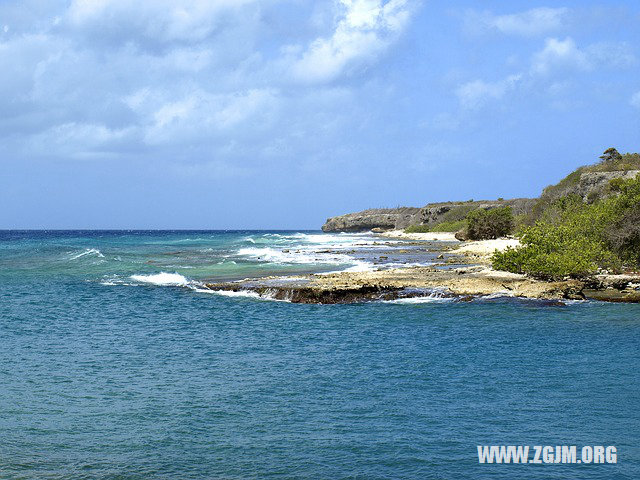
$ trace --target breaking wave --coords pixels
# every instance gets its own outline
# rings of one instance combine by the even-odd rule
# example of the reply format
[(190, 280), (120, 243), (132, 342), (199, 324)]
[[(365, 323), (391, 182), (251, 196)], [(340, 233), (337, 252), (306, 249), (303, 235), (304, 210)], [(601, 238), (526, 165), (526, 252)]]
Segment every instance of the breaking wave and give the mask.
[(365, 261), (356, 259), (348, 255), (340, 253), (330, 253), (322, 252), (312, 249), (296, 248), (282, 250), (270, 247), (249, 247), (239, 249), (237, 255), (243, 257), (268, 263), (281, 264), (323, 265), (348, 266), (347, 270), (356, 272), (361, 271), (368, 271), (374, 268), (373, 264)]
[(426, 295), (404, 298), (400, 298), (393, 300), (385, 301), (382, 303), (403, 304), (414, 304), (437, 303), (445, 303), (454, 301), (456, 297), (453, 297), (444, 290), (439, 289), (432, 291)]
[(138, 282), (151, 284), (161, 286), (189, 286), (192, 282), (184, 276), (177, 273), (171, 273), (161, 272), (161, 273), (145, 275), (134, 275), (130, 276), (131, 279)]
[(93, 255), (104, 259), (104, 255), (97, 249), (93, 248), (87, 248), (81, 252), (71, 256), (69, 259), (71, 260), (75, 260), (82, 257), (89, 255)]

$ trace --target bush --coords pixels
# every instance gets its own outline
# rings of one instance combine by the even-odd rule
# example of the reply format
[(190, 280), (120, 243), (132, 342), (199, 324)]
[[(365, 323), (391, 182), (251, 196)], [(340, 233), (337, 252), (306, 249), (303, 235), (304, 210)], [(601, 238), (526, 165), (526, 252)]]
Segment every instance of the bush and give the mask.
[(423, 225), (418, 224), (414, 225), (411, 225), (407, 227), (404, 231), (406, 232), (404, 233), (427, 233), (431, 230), (430, 229), (428, 225)]
[(448, 222), (443, 222), (438, 224), (434, 226), (429, 230), (432, 232), (456, 232), (467, 227), (467, 221), (463, 219), (463, 220), (454, 221)]
[(458, 221), (465, 220), (468, 214), (472, 211), (477, 209), (477, 205), (460, 205), (452, 208), (441, 216), (440, 224), (443, 223), (457, 222)]
[[(565, 196), (571, 191), (575, 190), (580, 181), (580, 178), (583, 173), (594, 172), (604, 172), (630, 170), (640, 170), (640, 153), (631, 153), (619, 154), (613, 147), (606, 150), (600, 158), (601, 160), (596, 164), (580, 167), (571, 173), (557, 184), (546, 187), (527, 216), (523, 220), (523, 224), (532, 225), (543, 217), (546, 211), (556, 200)], [(588, 200), (592, 203), (598, 201), (600, 197), (609, 195), (618, 191), (621, 180), (615, 179), (600, 193), (595, 194)]]
[(520, 235), (522, 246), (518, 248), (495, 253), (492, 258), (493, 268), (549, 279), (555, 279), (567, 276), (582, 277), (597, 273), (600, 269), (618, 273), (623, 267), (638, 268), (640, 264), (640, 175), (634, 179), (618, 182), (619, 196), (603, 199), (593, 204), (584, 204), (575, 197), (568, 196), (555, 201), (552, 208), (547, 211), (544, 219), (529, 227), (524, 227)]
[(563, 225), (557, 226), (545, 223), (539, 223), (534, 226), (526, 228), (521, 239), (523, 246), (518, 248), (508, 248), (502, 252), (495, 252), (492, 258), (493, 268), (518, 273), (525, 273), (538, 278), (549, 279), (558, 279), (566, 276), (581, 277), (596, 273), (600, 267), (616, 271), (620, 266), (620, 261), (613, 252), (609, 250), (604, 242), (594, 235), (588, 235), (571, 225)]
[(514, 221), (511, 207), (507, 206), (488, 210), (480, 209), (472, 211), (467, 216), (467, 232), (469, 239), (474, 240), (493, 239), (504, 236), (512, 232)]
[(606, 232), (606, 240), (613, 250), (618, 253), (622, 260), (626, 261), (633, 265), (640, 265), (640, 205), (624, 213)]

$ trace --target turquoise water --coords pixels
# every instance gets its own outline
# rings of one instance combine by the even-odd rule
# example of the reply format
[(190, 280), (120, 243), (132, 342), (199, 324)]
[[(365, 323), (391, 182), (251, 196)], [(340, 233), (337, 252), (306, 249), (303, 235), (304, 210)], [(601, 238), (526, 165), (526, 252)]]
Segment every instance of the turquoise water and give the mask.
[[(488, 299), (469, 302), (426, 301), (413, 304), (304, 305), (201, 293), (196, 282), (211, 278), (239, 278), (254, 274), (370, 268), (377, 241), (365, 235), (325, 235), (313, 232), (0, 232), (0, 479), (200, 479), (279, 478), (327, 479), (640, 478), (640, 306), (586, 302), (560, 307), (507, 299)], [(612, 465), (478, 465), (476, 445), (616, 445), (619, 463)]]

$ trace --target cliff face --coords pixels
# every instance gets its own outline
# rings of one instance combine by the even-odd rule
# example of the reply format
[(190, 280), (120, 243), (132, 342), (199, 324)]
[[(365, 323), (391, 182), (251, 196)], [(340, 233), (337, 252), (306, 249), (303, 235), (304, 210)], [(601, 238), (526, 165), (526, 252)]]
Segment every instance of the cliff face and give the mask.
[(515, 216), (542, 209), (558, 198), (571, 194), (577, 194), (587, 203), (610, 194), (607, 188), (611, 180), (618, 178), (628, 179), (640, 174), (640, 170), (593, 171), (585, 167), (574, 172), (557, 184), (546, 188), (539, 199), (524, 198), (505, 200), (431, 203), (421, 208), (406, 207), (387, 209), (372, 209), (329, 218), (322, 227), (322, 231), (331, 232), (343, 231), (350, 232), (367, 231), (373, 229), (387, 230), (404, 229), (411, 225), (433, 225), (446, 221), (460, 220), (470, 211), (476, 209), (490, 209), (510, 205)]
[(329, 218), (321, 229), (326, 232), (335, 232), (339, 231), (350, 232), (367, 231), (375, 228), (383, 230), (404, 229), (410, 225), (421, 224), (433, 225), (446, 219), (447, 214), (458, 209), (472, 210), (478, 208), (487, 209), (510, 205), (516, 215), (529, 210), (535, 201), (534, 199), (513, 199), (508, 200), (432, 203), (420, 208), (404, 207), (389, 209), (371, 209)]
[(640, 170), (629, 170), (625, 171), (595, 172), (586, 172), (581, 174), (578, 184), (570, 193), (576, 193), (582, 197), (584, 201), (590, 201), (595, 197), (601, 197), (605, 192), (605, 190), (611, 180), (618, 178), (627, 179), (635, 178), (640, 172)]
[(403, 229), (410, 225), (418, 222), (418, 218), (422, 209), (410, 207), (400, 207), (402, 208), (382, 209), (370, 209), (363, 211), (329, 218), (321, 229), (326, 232), (334, 232), (338, 231), (351, 232), (366, 231), (375, 228), (386, 230), (399, 229)]

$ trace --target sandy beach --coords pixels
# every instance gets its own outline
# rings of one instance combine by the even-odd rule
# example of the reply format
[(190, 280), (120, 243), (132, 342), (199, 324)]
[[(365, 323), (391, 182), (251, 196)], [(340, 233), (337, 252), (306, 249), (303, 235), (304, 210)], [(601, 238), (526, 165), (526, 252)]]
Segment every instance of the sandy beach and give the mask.
[(497, 250), (502, 251), (509, 247), (514, 248), (520, 245), (519, 239), (509, 238), (498, 238), (500, 239), (485, 240), (465, 242), (461, 244), (455, 249), (456, 253), (475, 255), (485, 257), (489, 257)]
[(392, 238), (403, 239), (415, 241), (431, 241), (454, 242), (459, 242), (451, 252), (488, 259), (495, 250), (502, 251), (509, 247), (514, 248), (520, 245), (519, 239), (508, 237), (489, 240), (470, 241), (460, 242), (456, 239), (454, 233), (448, 232), (407, 233), (401, 230), (394, 230), (378, 234), (383, 237)]
[(391, 230), (393, 231), (384, 232), (377, 235), (389, 238), (394, 238), (421, 241), (435, 241), (458, 242), (454, 233), (446, 232), (409, 233), (407, 233), (402, 230)]

